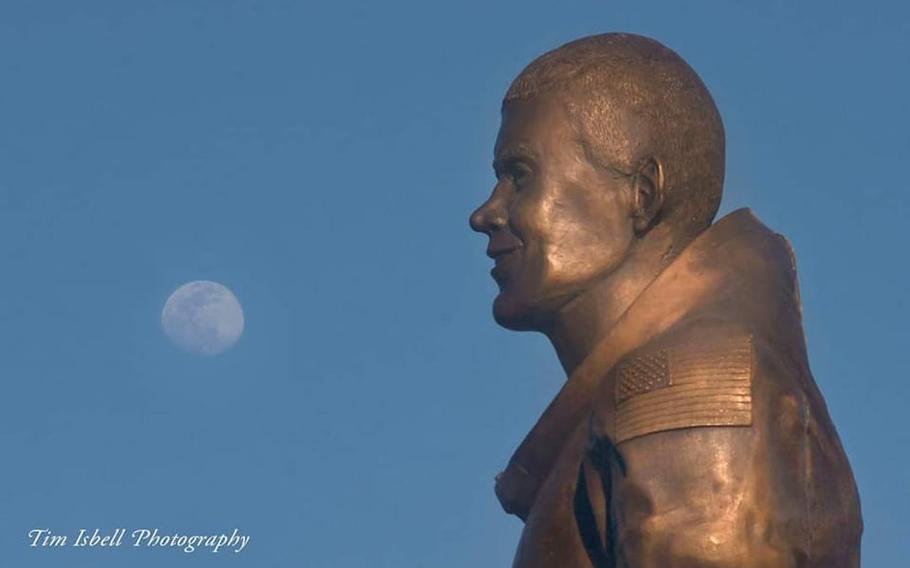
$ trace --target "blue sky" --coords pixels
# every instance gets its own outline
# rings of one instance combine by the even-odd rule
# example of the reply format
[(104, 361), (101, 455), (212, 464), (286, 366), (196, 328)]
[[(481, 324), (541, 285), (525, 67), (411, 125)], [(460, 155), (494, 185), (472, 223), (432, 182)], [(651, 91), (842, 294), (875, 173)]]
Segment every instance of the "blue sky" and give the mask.
[[(521, 524), (501, 512), (492, 491), (492, 479), (565, 378), (545, 339), (498, 329), (489, 314), (494, 291), (483, 237), (470, 233), (466, 218), (492, 188), (491, 154), (502, 94), (515, 74), (534, 56), (579, 36), (606, 31), (630, 31), (655, 37), (680, 53), (700, 73), (717, 101), (727, 128), (727, 184), (722, 213), (747, 205), (794, 243), (799, 263), (811, 363), (854, 467), (864, 508), (864, 566), (896, 566), (910, 555), (908, 327), (907, 250), (910, 70), (910, 9), (900, 2), (541, 2), (227, 2), (7, 2), (0, 6), (0, 266), (0, 566), (448, 567), (509, 565)], [(159, 326), (160, 309), (176, 286), (196, 278), (223, 282), (244, 305), (247, 331), (233, 350), (208, 360), (181, 353), (167, 342)], [(150, 527), (196, 533), (242, 530), (253, 538), (242, 554), (145, 550), (28, 549), (24, 533), (37, 526), (70, 535), (80, 528)]]

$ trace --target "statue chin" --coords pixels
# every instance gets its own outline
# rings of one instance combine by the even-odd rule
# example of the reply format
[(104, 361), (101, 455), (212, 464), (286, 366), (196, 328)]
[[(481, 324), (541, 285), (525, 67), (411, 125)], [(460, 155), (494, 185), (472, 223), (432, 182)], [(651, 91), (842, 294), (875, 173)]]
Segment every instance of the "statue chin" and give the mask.
[(493, 316), (497, 324), (504, 328), (514, 331), (541, 331), (546, 328), (546, 324), (551, 318), (549, 310), (544, 310), (537, 304), (508, 293), (500, 292), (493, 302)]
[(500, 292), (493, 301), (493, 316), (497, 324), (504, 328), (515, 331), (526, 331), (531, 329), (529, 326), (531, 319), (528, 314), (529, 311), (528, 306), (523, 306), (512, 297), (510, 295)]

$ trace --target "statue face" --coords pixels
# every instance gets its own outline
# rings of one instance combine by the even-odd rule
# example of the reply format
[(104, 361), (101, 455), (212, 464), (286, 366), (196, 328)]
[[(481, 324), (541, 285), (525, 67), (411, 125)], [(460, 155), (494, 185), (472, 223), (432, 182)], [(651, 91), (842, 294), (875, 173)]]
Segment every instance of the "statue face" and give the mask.
[(500, 288), (494, 303), (494, 317), (499, 324), (511, 329), (546, 331), (560, 308), (615, 271), (627, 257), (635, 236), (632, 219), (630, 180), (590, 164), (562, 101), (554, 95), (545, 95), (525, 101), (510, 102), (505, 108), (494, 151), (494, 165), (497, 181), (490, 198), (473, 213), (470, 219), (472, 229), (489, 235), (488, 255), (496, 261), (491, 273)]

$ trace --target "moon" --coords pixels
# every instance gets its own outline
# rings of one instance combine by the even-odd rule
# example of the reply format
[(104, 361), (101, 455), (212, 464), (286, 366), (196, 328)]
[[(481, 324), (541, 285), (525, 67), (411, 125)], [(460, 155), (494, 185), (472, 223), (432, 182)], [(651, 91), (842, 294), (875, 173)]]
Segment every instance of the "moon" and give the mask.
[(225, 286), (216, 282), (200, 280), (184, 284), (175, 290), (166, 301), (161, 316), (161, 324), (165, 334), (175, 345), (189, 352), (207, 356), (219, 354), (232, 347), (239, 340), (244, 328), (244, 316), (242, 308), (236, 296)]

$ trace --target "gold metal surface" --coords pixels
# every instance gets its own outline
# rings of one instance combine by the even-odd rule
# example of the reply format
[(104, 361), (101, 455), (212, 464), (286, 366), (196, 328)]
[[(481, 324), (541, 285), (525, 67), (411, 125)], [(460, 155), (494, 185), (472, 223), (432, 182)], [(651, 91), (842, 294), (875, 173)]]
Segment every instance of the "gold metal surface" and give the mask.
[(495, 489), (503, 508), (526, 522), (513, 564), (516, 568), (647, 567), (746, 567), (853, 568), (859, 565), (862, 524), (858, 494), (849, 463), (808, 365), (793, 253), (787, 242), (744, 209), (714, 222), (724, 178), (724, 132), (714, 101), (695, 72), (675, 53), (651, 39), (628, 34), (605, 34), (577, 40), (537, 58), (514, 81), (503, 100), (502, 123), (493, 151), (496, 181), (490, 198), (471, 215), (470, 227), (490, 237), (487, 253), (494, 261), (492, 275), (500, 289), (492, 305), (495, 320), (509, 329), (542, 332), (550, 339), (568, 379), (497, 477)]

